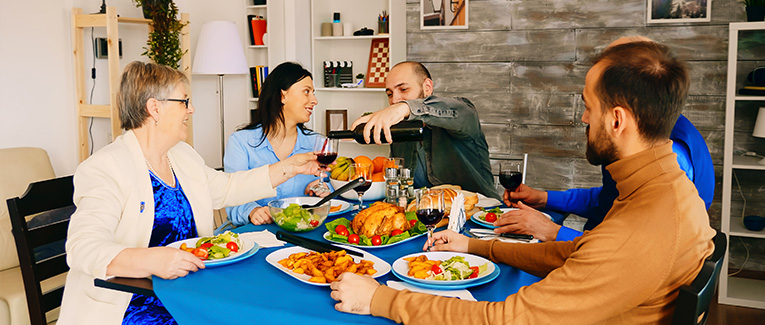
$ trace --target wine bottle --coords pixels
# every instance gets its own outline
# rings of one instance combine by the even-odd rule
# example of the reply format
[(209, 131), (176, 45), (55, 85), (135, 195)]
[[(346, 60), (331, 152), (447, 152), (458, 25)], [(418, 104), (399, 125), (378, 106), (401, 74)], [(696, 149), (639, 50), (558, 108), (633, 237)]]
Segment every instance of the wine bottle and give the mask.
[[(416, 120), (410, 121), (403, 121), (391, 126), (390, 131), (393, 142), (420, 141), (423, 139), (423, 129), (424, 125), (422, 121)], [(356, 126), (355, 130), (334, 131), (330, 131), (328, 135), (329, 138), (347, 139), (353, 139), (362, 144), (366, 144), (363, 133), (366, 123)], [(380, 137), (382, 143), (390, 143), (390, 142), (382, 131)], [(370, 143), (374, 143), (374, 138), (370, 133)]]

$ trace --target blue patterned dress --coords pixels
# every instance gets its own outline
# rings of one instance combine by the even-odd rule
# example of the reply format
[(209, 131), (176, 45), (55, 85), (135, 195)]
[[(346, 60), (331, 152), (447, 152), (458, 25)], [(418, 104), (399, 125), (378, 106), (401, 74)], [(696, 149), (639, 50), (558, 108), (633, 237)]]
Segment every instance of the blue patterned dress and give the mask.
[[(174, 174), (176, 187), (171, 187), (150, 171), (155, 203), (155, 216), (149, 247), (163, 246), (180, 240), (198, 237), (191, 207), (177, 179)], [(165, 307), (156, 297), (134, 294), (124, 315), (123, 324), (177, 324)]]

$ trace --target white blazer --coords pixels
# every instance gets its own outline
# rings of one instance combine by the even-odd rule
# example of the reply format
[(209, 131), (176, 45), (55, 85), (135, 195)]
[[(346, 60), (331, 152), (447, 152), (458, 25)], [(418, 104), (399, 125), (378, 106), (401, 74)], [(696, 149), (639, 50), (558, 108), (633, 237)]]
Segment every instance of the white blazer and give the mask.
[[(120, 324), (132, 294), (95, 287), (94, 278), (105, 279), (107, 266), (119, 252), (126, 248), (147, 248), (149, 242), (154, 220), (154, 198), (148, 169), (136, 135), (130, 130), (79, 165), (74, 176), (74, 203), (77, 209), (71, 218), (66, 245), (67, 261), (71, 269), (68, 274), (58, 324)], [(213, 235), (213, 210), (242, 204), (278, 194), (269, 179), (268, 166), (235, 173), (222, 173), (206, 166), (203, 160), (194, 149), (184, 142), (180, 142), (167, 153), (178, 180), (191, 206), (198, 234), (203, 237)]]

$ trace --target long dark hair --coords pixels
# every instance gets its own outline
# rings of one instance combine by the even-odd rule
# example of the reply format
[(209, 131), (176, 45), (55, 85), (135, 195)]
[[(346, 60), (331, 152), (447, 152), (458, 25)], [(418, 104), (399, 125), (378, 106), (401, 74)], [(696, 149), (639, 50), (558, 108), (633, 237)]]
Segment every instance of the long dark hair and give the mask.
[[(271, 71), (263, 83), (258, 102), (258, 107), (252, 115), (252, 122), (238, 130), (254, 129), (262, 126), (262, 136), (256, 147), (263, 143), (270, 133), (274, 132), (279, 124), (284, 124), (283, 105), (281, 101), (281, 90), (287, 91), (294, 84), (308, 77), (312, 78), (312, 74), (304, 68), (299, 63), (291, 62), (284, 62)], [(297, 124), (301, 132), (306, 135), (314, 133), (313, 131), (305, 127), (302, 122)]]

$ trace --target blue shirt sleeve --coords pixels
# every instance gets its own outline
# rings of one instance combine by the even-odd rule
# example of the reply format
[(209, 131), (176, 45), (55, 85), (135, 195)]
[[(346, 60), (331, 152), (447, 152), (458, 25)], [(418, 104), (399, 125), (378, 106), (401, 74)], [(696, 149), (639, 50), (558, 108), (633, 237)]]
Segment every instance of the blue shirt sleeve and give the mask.
[(572, 241), (577, 237), (581, 236), (583, 233), (567, 227), (563, 226), (559, 229), (559, 231), (556, 237), (556, 241)]
[(548, 196), (546, 208), (554, 210), (567, 212), (576, 214), (583, 217), (587, 218), (591, 212), (593, 207), (597, 207), (599, 197), (602, 187), (593, 187), (595, 188), (579, 189), (571, 189), (564, 191), (548, 191)]
[[(224, 161), (224, 171), (228, 173), (249, 170), (249, 159), (247, 138), (243, 136), (245, 133), (236, 132), (230, 136), (228, 144), (225, 150)], [(244, 204), (226, 208), (226, 212), (230, 221), (236, 226), (241, 226), (249, 223), (249, 213), (254, 209), (262, 206), (255, 201)]]

